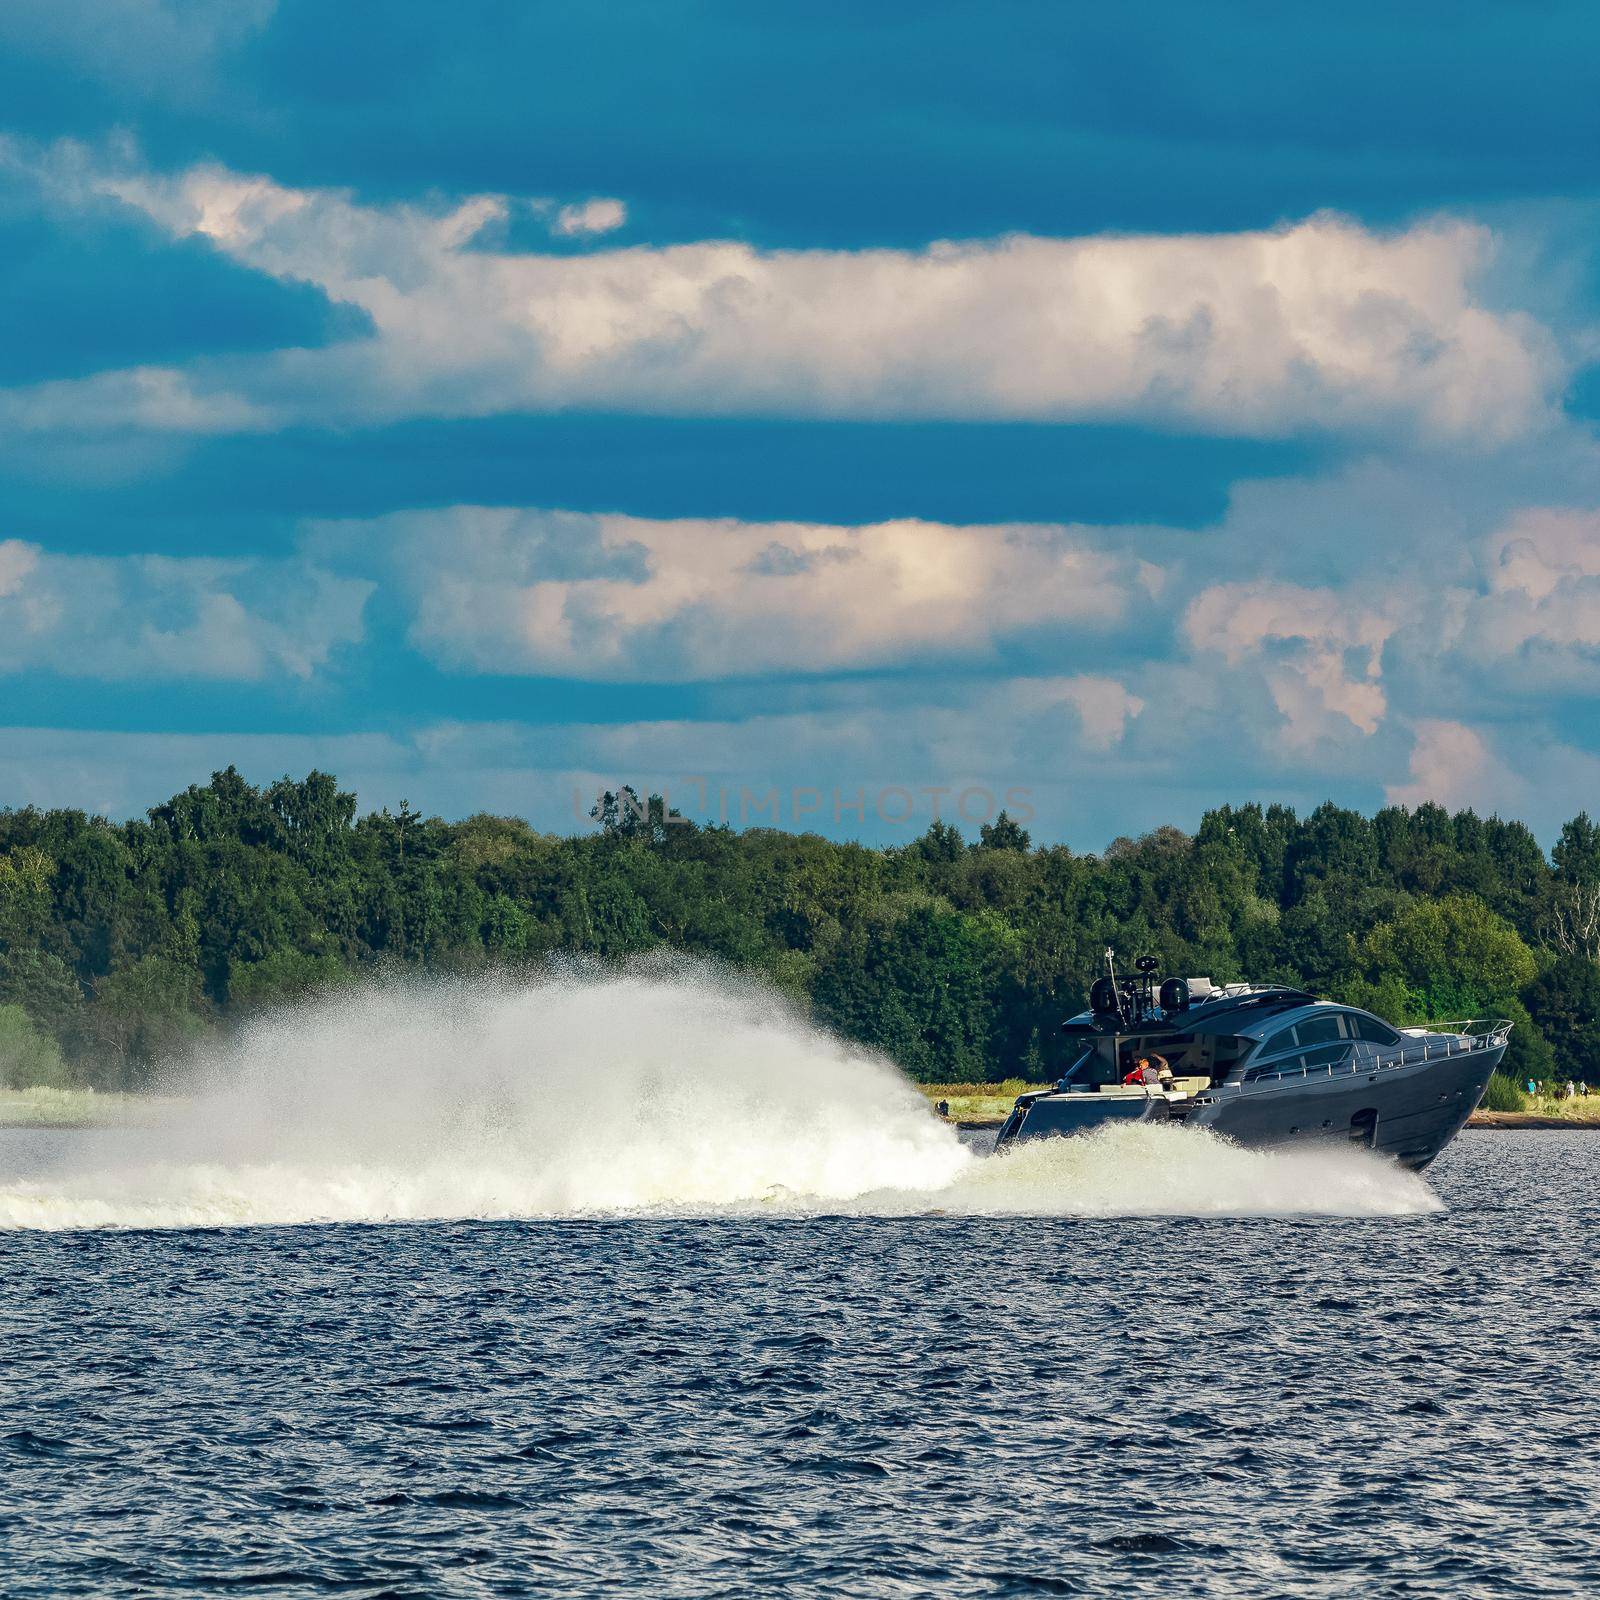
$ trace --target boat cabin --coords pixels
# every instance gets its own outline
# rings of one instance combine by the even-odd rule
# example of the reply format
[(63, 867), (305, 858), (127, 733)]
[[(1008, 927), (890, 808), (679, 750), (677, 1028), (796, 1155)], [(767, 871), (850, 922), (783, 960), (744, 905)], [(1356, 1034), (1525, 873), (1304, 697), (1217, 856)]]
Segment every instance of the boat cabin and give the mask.
[(1170, 1068), (1170, 1083), (1165, 1072), (1159, 1075), (1160, 1086), (1182, 1094), (1194, 1094), (1222, 1081), (1255, 1046), (1256, 1041), (1222, 1034), (1163, 1031), (1102, 1035), (1087, 1039), (1078, 1055), (1059, 1081), (1058, 1089), (1096, 1091), (1135, 1083), (1141, 1059)]
[[(1081, 1046), (1057, 1085), (1057, 1092), (1095, 1092), (1141, 1087), (1156, 1087), (1169, 1094), (1187, 1098), (1240, 1076), (1246, 1082), (1328, 1066), (1354, 1055), (1360, 1046), (1392, 1048), (1402, 1043), (1400, 1033), (1369, 1013), (1286, 988), (1237, 985), (1221, 991), (1201, 980), (1191, 980), (1204, 998), (1197, 1004), (1165, 1016), (1160, 1011), (1131, 1019), (1090, 1012), (1068, 1019), (1062, 1030)], [(1140, 1060), (1149, 1062), (1156, 1072), (1140, 1081)]]

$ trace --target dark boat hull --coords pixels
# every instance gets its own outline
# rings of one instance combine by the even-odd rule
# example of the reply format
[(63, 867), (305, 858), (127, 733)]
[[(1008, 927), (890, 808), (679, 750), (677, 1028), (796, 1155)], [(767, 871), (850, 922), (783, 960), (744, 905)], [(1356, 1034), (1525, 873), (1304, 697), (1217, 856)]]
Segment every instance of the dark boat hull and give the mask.
[(1019, 1139), (1080, 1136), (1114, 1124), (1170, 1120), (1168, 1101), (1158, 1096), (1116, 1096), (1080, 1093), (1076, 1094), (1034, 1094), (1021, 1098), (997, 1136), (997, 1148)]
[(1269, 1147), (1306, 1140), (1342, 1138), (1365, 1144), (1416, 1171), (1426, 1167), (1459, 1132), (1478, 1103), (1506, 1048), (1503, 1043), (1485, 1049), (1374, 1073), (1361, 1073), (1221, 1097), (1210, 1107), (1197, 1107), (1193, 1120), (1248, 1146)]
[(1369, 1147), (1416, 1171), (1428, 1166), (1460, 1130), (1477, 1105), (1506, 1048), (1504, 1041), (1486, 1048), (1376, 1071), (1347, 1073), (1267, 1084), (1230, 1085), (1186, 1103), (1171, 1104), (1161, 1099), (1121, 1099), (1089, 1093), (1058, 1093), (1024, 1097), (1000, 1132), (997, 1148), (1024, 1140), (1077, 1135), (1123, 1121), (1176, 1120), (1207, 1128), (1249, 1148), (1273, 1148), (1310, 1142), (1349, 1142)]

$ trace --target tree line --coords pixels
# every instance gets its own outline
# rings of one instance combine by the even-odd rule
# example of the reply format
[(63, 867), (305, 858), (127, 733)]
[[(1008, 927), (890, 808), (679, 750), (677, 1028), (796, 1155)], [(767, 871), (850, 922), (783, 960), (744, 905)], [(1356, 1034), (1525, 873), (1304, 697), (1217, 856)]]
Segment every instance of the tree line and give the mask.
[(600, 800), (589, 835), (544, 835), (517, 818), (478, 815), (453, 824), (402, 807), (358, 816), (355, 797), (322, 772), (257, 788), (230, 768), (124, 824), (72, 810), (0, 810), (0, 1081), (139, 1089), (201, 1037), (266, 1008), (396, 965), (442, 973), (539, 968), (560, 952), (616, 961), (664, 946), (758, 973), (839, 1033), (881, 1050), (923, 1081), (1046, 1080), (1064, 1067), (1059, 1021), (1082, 1006), (1104, 949), (1156, 956), (1164, 973), (1296, 984), (1408, 1023), (1494, 1014), (1516, 1019), (1507, 1068), (1514, 1076), (1600, 1078), (1600, 829), (1584, 814), (1567, 823), (1549, 857), (1524, 824), (1427, 805), (1362, 814), (1326, 803), (1302, 818), (1285, 805), (1226, 806), (1206, 813), (1193, 836), (1168, 826), (1090, 854), (1041, 845), (1002, 813), (973, 843), (941, 821), (907, 845), (879, 848), (768, 829), (697, 825), (627, 791)]

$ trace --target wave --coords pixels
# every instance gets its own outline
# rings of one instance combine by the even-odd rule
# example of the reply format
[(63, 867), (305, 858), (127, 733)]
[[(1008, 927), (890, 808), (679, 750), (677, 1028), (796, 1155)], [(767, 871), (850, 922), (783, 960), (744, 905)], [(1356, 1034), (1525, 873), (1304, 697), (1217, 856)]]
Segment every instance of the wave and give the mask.
[(1443, 1210), (1442, 1201), (1422, 1178), (1373, 1153), (1336, 1144), (1289, 1150), (1248, 1150), (1205, 1130), (1172, 1125), (1112, 1126), (1080, 1138), (1038, 1141), (1017, 1146), (1001, 1156), (972, 1164), (951, 1188), (959, 1209), (976, 1214), (1030, 1214), (1093, 1217), (1134, 1216), (1414, 1216)]
[(681, 962), (618, 974), (566, 969), (529, 985), (492, 980), (379, 984), (265, 1017), (192, 1071), (161, 1125), (112, 1137), (48, 1136), (57, 1158), (0, 1185), (0, 1228), (158, 1228), (479, 1218), (729, 1214), (1213, 1215), (1274, 1214), (1395, 1215), (1439, 1208), (1423, 1181), (1359, 1151), (1248, 1152), (1200, 1131), (1137, 1127), (1023, 1147), (1000, 1157), (976, 1156), (888, 1061), (811, 1026), (784, 997), (751, 982)]

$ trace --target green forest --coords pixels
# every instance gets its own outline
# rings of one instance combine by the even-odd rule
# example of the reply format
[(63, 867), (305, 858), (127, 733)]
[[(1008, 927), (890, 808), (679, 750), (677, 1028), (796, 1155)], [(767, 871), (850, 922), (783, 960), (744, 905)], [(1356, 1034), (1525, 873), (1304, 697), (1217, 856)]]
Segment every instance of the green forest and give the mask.
[(879, 849), (783, 831), (699, 826), (625, 790), (598, 803), (592, 833), (544, 835), (519, 819), (482, 815), (451, 823), (402, 807), (358, 816), (355, 797), (322, 772), (257, 789), (231, 768), (125, 824), (71, 810), (0, 810), (0, 1080), (13, 1087), (56, 1084), (139, 1090), (200, 1039), (266, 1008), (397, 966), (439, 973), (540, 969), (561, 953), (614, 963), (664, 946), (760, 974), (837, 1032), (882, 1050), (921, 1081), (1044, 1080), (1063, 1065), (1059, 1021), (1082, 1006), (1105, 947), (1157, 957), (1165, 973), (1295, 983), (1408, 1023), (1493, 1014), (1517, 1019), (1507, 1070), (1517, 1077), (1600, 1077), (1600, 829), (1583, 814), (1567, 824), (1549, 857), (1525, 825), (1427, 805), (1366, 815), (1325, 804), (1303, 817), (1282, 805), (1225, 807), (1207, 813), (1192, 836), (1172, 827), (1113, 842), (1098, 856), (1034, 842), (1003, 814), (973, 841), (941, 822), (907, 845)]

